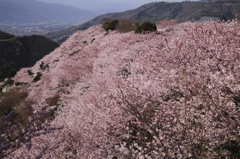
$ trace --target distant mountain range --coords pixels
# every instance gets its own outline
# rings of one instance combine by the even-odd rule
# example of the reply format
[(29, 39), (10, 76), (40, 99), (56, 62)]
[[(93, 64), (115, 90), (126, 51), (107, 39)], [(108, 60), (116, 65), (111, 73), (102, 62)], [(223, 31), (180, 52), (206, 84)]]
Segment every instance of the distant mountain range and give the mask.
[(96, 12), (100, 15), (101, 14), (103, 14), (113, 12), (119, 12), (137, 8), (143, 4), (141, 1), (130, 1), (127, 3), (123, 1), (122, 2), (116, 1), (98, 0), (37, 0), (39, 1), (49, 3), (53, 3), (66, 4), (74, 6), (80, 8), (82, 8)]
[(50, 33), (44, 35), (60, 43), (64, 41), (72, 34), (78, 30), (84, 30), (88, 28), (93, 25), (100, 24), (103, 18), (112, 18), (110, 19), (122, 18), (127, 19), (133, 21), (148, 21), (156, 23), (165, 20), (170, 20), (175, 19), (181, 22), (188, 21), (195, 21), (201, 18), (203, 14), (216, 15), (224, 15), (228, 19), (233, 19), (236, 13), (240, 13), (240, 1), (231, 1), (225, 0), (227, 1), (214, 1), (202, 2), (198, 1), (192, 2), (188, 1), (171, 3), (169, 2), (155, 2), (146, 4), (140, 7), (135, 9), (117, 13), (111, 13), (105, 14), (98, 16), (91, 20), (81, 25), (72, 27), (68, 29), (63, 30)]
[(1, 25), (6, 24), (11, 24), (18, 25), (24, 23), (53, 23), (74, 21), (78, 21), (84, 22), (96, 16), (98, 14), (91, 11), (90, 11), (71, 6), (60, 4), (46, 3), (35, 0), (0, 0), (0, 21)]
[(37, 35), (27, 36), (17, 37), (13, 35), (0, 31), (0, 81), (9, 76), (10, 76), (23, 67), (29, 67), (33, 65), (44, 56), (52, 51), (57, 47), (59, 46), (57, 43), (45, 37)]

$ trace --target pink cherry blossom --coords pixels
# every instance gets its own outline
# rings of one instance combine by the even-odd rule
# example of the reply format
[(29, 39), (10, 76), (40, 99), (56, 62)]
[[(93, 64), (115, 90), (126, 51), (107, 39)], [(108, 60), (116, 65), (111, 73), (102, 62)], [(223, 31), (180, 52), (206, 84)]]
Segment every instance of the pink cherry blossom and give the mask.
[[(209, 22), (203, 23), (196, 23), (186, 22), (181, 24), (171, 23), (161, 26), (156, 33), (142, 34), (135, 34), (131, 32), (121, 34), (115, 31), (111, 31), (107, 34), (100, 25), (94, 26), (84, 31), (79, 31), (75, 33), (57, 49), (38, 62), (31, 68), (23, 69), (13, 78), (17, 82), (26, 82), (30, 84), (24, 87), (18, 85), (18, 89), (27, 89), (29, 95), (27, 99), (35, 102), (34, 109), (38, 109), (48, 106), (46, 100), (60, 93), (55, 120), (50, 123), (56, 126), (65, 126), (62, 130), (34, 138), (32, 148), (29, 152), (24, 146), (17, 150), (14, 155), (26, 158), (31, 158), (39, 156), (39, 152), (45, 152), (41, 158), (178, 158), (215, 158), (232, 156), (236, 155), (228, 146), (239, 148), (240, 138), (240, 111), (239, 107), (240, 89), (240, 37), (239, 26), (238, 22), (222, 23)], [(27, 69), (42, 73), (41, 79), (35, 83), (32, 82), (32, 77), (27, 74)], [(42, 62), (50, 66), (42, 71), (39, 66)], [(50, 149), (56, 145), (60, 146), (56, 149)], [(171, 25), (170, 30), (163, 27)]]

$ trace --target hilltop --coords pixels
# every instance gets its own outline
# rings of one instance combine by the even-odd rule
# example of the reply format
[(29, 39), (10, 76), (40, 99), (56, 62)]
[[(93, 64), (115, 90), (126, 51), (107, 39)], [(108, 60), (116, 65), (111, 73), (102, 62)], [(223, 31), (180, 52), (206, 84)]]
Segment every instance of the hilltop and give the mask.
[(16, 36), (0, 31), (0, 61), (1, 65), (0, 70), (0, 80), (2, 80), (6, 78), (7, 77), (13, 76), (15, 72), (24, 67), (29, 67), (35, 64), (36, 62), (59, 46), (57, 43), (45, 37), (37, 35), (27, 36), (22, 36), (20, 37)]
[(0, 30), (0, 39), (2, 40), (14, 38), (15, 36), (8, 33), (4, 32)]
[[(239, 158), (240, 104), (240, 80), (239, 23), (235, 22), (225, 23), (208, 22), (204, 23), (196, 23), (188, 22), (177, 24), (172, 24), (165, 21), (165, 25), (158, 25), (158, 31), (142, 34), (136, 34), (132, 31), (125, 33), (120, 33), (116, 31), (105, 31), (101, 25), (93, 26), (84, 31), (77, 31), (58, 48), (38, 61), (33, 67), (21, 69), (12, 79), (13, 84), (10, 90), (14, 92), (26, 92), (25, 99), (18, 105), (17, 111), (24, 112), (18, 107), (27, 105), (34, 110), (51, 111), (52, 122), (46, 127), (40, 127), (38, 123), (22, 132), (26, 134), (27, 144), (15, 142), (22, 146), (12, 153), (6, 158), (59, 158), (145, 158)], [(36, 136), (31, 141), (27, 140), (36, 131)], [(2, 98), (4, 103), (8, 99), (7, 95)], [(51, 127), (61, 127), (61, 130), (51, 129)], [(38, 75), (34, 76), (30, 73)]]
[(147, 21), (157, 23), (161, 21), (168, 20), (177, 20), (181, 22), (190, 21), (195, 21), (201, 18), (203, 14), (214, 15), (225, 15), (226, 19), (233, 19), (236, 13), (240, 14), (239, 10), (240, 10), (240, 1), (209, 1), (205, 2), (193, 1), (194, 2), (186, 1), (183, 2), (172, 2), (174, 3), (166, 2), (154, 2), (146, 4), (135, 9), (122, 12), (114, 13), (109, 13), (98, 16), (78, 26), (75, 26), (67, 29), (49, 33), (45, 35), (47, 37), (61, 43), (67, 39), (71, 35), (78, 30), (84, 30), (94, 25), (100, 24), (102, 19), (106, 18), (115, 19), (126, 19), (132, 21), (133, 23), (140, 21), (145, 22)]

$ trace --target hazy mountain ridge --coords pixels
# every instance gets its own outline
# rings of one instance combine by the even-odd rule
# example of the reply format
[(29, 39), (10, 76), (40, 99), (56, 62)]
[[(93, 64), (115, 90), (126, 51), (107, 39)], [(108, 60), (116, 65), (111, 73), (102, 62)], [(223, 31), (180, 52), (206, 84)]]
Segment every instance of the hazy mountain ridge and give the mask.
[[(131, 9), (137, 8), (140, 4), (135, 2), (129, 1), (128, 3), (124, 2), (109, 1), (103, 0), (89, 0), (85, 1), (73, 0), (64, 1), (66, 0), (51, 0), (50, 2), (53, 3), (57, 3), (66, 4), (78, 7), (79, 8), (85, 8), (85, 9), (94, 11), (98, 12), (99, 15), (111, 12), (119, 12)], [(40, 1), (49, 3), (49, 1), (50, 0), (38, 0)]]
[(57, 43), (45, 37), (37, 35), (28, 36), (16, 37), (7, 33), (0, 31), (0, 64), (1, 62), (0, 71), (0, 79), (2, 80), (8, 76), (13, 72), (18, 70), (24, 67), (29, 67), (35, 64), (35, 62), (41, 59), (41, 58), (49, 53), (59, 46)]
[(41, 2), (34, 0), (1, 0), (0, 3), (0, 22), (3, 23), (9, 24), (13, 24), (17, 25), (19, 23), (37, 23), (44, 22), (48, 23), (68, 21), (81, 21), (83, 22), (90, 19), (96, 15), (97, 14), (92, 11), (90, 11), (78, 8), (71, 6), (60, 4), (52, 4)]
[(157, 23), (163, 20), (168, 20), (175, 19), (181, 21), (181, 22), (186, 21), (195, 21), (201, 18), (203, 14), (221, 15), (225, 15), (227, 19), (233, 19), (236, 13), (240, 13), (240, 5), (239, 1), (234, 2), (226, 1), (202, 2), (190, 2), (186, 1), (184, 2), (172, 2), (174, 3), (166, 2), (155, 2), (146, 4), (140, 7), (135, 9), (117, 13), (110, 13), (98, 16), (87, 22), (79, 26), (75, 26), (65, 30), (53, 32), (46, 35), (44, 35), (60, 43), (64, 41), (65, 39), (78, 30), (84, 30), (88, 28), (93, 25), (100, 24), (103, 18), (109, 18), (113, 19), (122, 18), (133, 21), (148, 21), (152, 22)]

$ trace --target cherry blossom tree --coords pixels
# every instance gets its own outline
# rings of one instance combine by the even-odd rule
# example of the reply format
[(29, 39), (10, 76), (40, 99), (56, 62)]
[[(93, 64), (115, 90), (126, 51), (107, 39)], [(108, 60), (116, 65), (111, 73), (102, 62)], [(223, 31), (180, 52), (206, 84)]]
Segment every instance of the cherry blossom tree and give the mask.
[[(47, 100), (55, 95), (59, 96), (56, 106), (57, 110), (55, 117), (51, 124), (58, 126), (65, 125), (62, 130), (37, 137), (32, 140), (32, 147), (30, 151), (23, 147), (15, 151), (16, 156), (20, 154), (25, 158), (39, 155), (39, 150), (46, 153), (41, 154), (43, 158), (186, 158), (239, 158), (240, 128), (240, 111), (239, 107), (240, 99), (240, 51), (239, 46), (240, 40), (239, 24), (235, 22), (225, 23), (208, 22), (204, 23), (183, 23), (177, 24), (173, 22), (166, 26), (162, 25), (158, 32), (146, 34), (135, 34), (131, 32), (121, 34), (114, 31), (106, 32), (100, 25), (92, 27), (85, 31), (79, 31), (74, 34), (54, 52), (46, 56), (30, 69), (35, 73), (42, 72), (42, 78), (35, 83), (31, 82), (32, 77), (28, 76), (26, 69), (21, 70), (13, 79), (17, 82), (30, 82), (27, 88), (29, 95), (27, 99), (35, 101), (35, 109), (49, 106)], [(47, 69), (43, 70), (38, 66), (42, 63), (49, 65)], [(16, 86), (16, 89), (27, 89), (22, 86)], [(56, 145), (59, 145), (57, 149), (52, 148)], [(166, 29), (170, 24), (172, 29)]]

